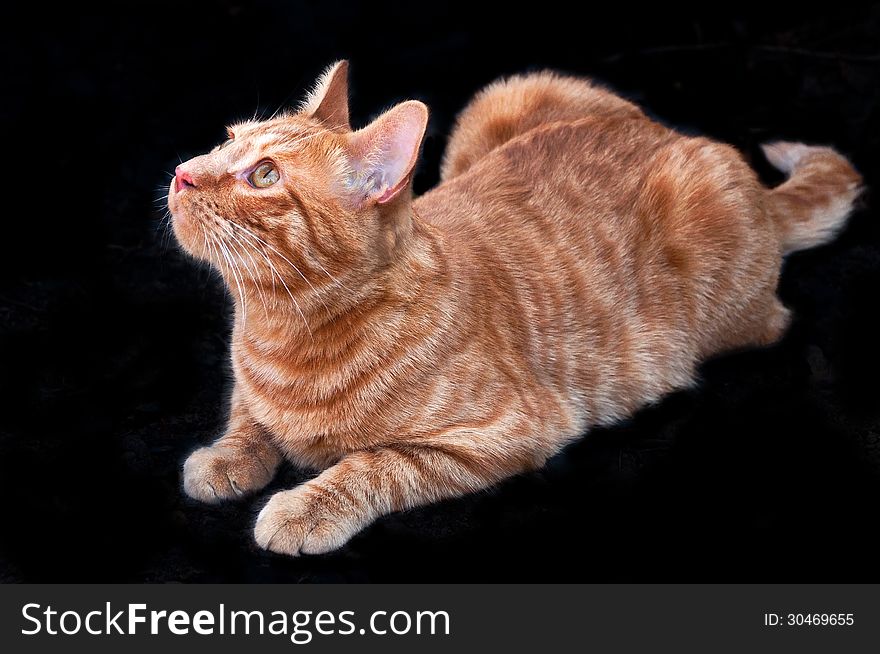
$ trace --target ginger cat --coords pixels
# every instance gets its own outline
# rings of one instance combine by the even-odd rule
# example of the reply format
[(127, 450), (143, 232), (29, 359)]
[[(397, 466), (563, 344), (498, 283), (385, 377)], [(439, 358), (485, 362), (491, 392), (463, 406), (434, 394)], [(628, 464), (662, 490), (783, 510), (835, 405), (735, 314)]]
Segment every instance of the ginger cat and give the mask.
[(461, 115), (449, 146), (440, 186), (414, 201), (410, 185), (429, 113), (421, 102), (403, 102), (356, 132), (349, 128), (346, 61), (330, 67), (298, 112), (230, 127), (228, 142), (179, 166), (168, 194), (174, 231), (184, 249), (220, 270), (235, 301), (232, 359), (235, 379), (229, 428), (213, 445), (196, 450), (183, 465), (184, 490), (193, 498), (212, 503), (259, 491), (268, 483), (283, 460), (322, 472), (308, 482), (273, 496), (258, 515), (254, 535), (260, 547), (290, 555), (332, 551), (382, 515), (480, 489), (537, 466), (592, 426), (610, 423), (693, 381), (695, 366), (708, 356), (734, 348), (772, 344), (785, 332), (790, 314), (775, 295), (783, 255), (826, 242), (842, 226), (860, 189), (861, 178), (845, 159), (829, 148), (779, 142), (764, 149), (773, 164), (792, 176), (775, 190), (763, 187), (735, 149), (708, 139), (684, 136), (647, 118), (637, 107), (583, 80), (543, 73), (500, 81), (485, 89)]

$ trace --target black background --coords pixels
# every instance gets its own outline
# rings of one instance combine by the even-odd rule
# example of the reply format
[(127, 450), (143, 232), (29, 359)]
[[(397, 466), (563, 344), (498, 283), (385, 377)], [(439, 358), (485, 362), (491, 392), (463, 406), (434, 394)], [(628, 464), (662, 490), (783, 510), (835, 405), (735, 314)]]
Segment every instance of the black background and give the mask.
[(0, 581), (880, 581), (880, 412), (878, 408), (880, 231), (869, 196), (835, 244), (792, 256), (785, 265), (780, 293), (798, 317), (780, 346), (721, 357), (704, 365), (697, 389), (675, 395), (619, 426), (594, 432), (537, 471), (475, 496), (384, 518), (336, 554), (292, 560), (260, 552), (250, 543), (253, 518), (271, 492), (302, 481), (302, 474), (286, 469), (266, 492), (241, 504), (212, 508), (186, 501), (180, 489), (179, 467), (187, 452), (221, 433), (229, 384), (227, 352), (231, 305), (217, 276), (179, 253), (162, 228), (164, 188), (176, 163), (216, 145), (226, 123), (296, 102), (326, 64), (344, 56), (351, 60), (353, 123), (358, 127), (395, 101), (413, 97), (425, 101), (433, 112), (415, 189), (422, 192), (437, 182), (438, 165), (454, 116), (478, 88), (500, 75), (546, 67), (597, 77), (673, 126), (738, 145), (770, 184), (778, 181), (758, 155), (757, 143), (780, 138), (832, 144), (853, 158), (871, 186), (880, 171), (880, 5), (836, 6), (833, 11), (771, 5), (722, 16), (699, 10), (621, 8), (600, 13), (544, 2), (522, 8), (378, 3), (224, 2), (209, 4), (155, 2), (107, 10), (26, 8), (4, 16), (2, 122), (3, 210), (0, 261)]

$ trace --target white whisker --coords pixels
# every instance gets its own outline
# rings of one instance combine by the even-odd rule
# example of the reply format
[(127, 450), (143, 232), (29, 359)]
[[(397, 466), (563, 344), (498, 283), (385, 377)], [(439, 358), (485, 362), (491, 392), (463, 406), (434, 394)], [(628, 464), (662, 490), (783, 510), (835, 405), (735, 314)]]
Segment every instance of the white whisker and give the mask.
[(237, 266), (235, 265), (233, 256), (224, 243), (220, 240), (216, 238), (216, 242), (226, 261), (235, 280), (242, 308), (242, 325), (246, 324), (247, 311), (247, 307), (243, 285), (243, 279), (239, 274)]
[(246, 228), (236, 223), (231, 223), (256, 240), (263, 245), (271, 250), (289, 264), (309, 286), (319, 299), (323, 305), (329, 318), (332, 315), (328, 306), (323, 298), (323, 295), (299, 269), (298, 267), (276, 248)]
[(214, 244), (215, 240), (213, 236), (208, 234), (204, 226), (202, 226), (201, 230), (204, 236), (204, 241), (211, 254), (213, 262), (216, 262), (216, 265), (221, 275), (223, 274), (221, 257), (217, 249)]
[(318, 266), (328, 277), (337, 286), (344, 289), (350, 293), (354, 295), (354, 291), (343, 284), (334, 276), (315, 258), (314, 261)]
[[(274, 291), (274, 280), (276, 276), (292, 301), (304, 324), (309, 334), (310, 338), (314, 338), (312, 332), (305, 315), (300, 305), (296, 299), (280, 273), (274, 265), (266, 252), (261, 249), (257, 250), (255, 246), (254, 249), (260, 253), (269, 265), (272, 276)], [(243, 230), (244, 234), (252, 236), (265, 245), (271, 247), (264, 241), (236, 223), (227, 220), (228, 224)]]
[[(257, 289), (258, 296), (264, 308), (264, 313), (268, 321), (269, 313), (268, 308), (257, 274), (259, 269), (256, 262), (248, 250), (248, 243), (238, 238), (233, 230), (227, 229), (228, 235), (237, 243), (242, 246), (243, 251), (253, 265), (253, 270), (239, 255), (239, 259), (248, 271)], [(238, 253), (238, 248), (232, 243), (228, 244)], [(227, 222), (226, 225), (232, 224)], [(250, 246), (252, 250), (254, 246)]]

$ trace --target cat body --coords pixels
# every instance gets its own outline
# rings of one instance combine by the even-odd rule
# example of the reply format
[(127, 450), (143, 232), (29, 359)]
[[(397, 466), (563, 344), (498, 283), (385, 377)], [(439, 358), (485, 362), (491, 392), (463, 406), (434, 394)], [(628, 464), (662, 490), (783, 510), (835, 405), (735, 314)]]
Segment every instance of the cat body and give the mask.
[(237, 127), (230, 145), (181, 166), (169, 193), (175, 231), (186, 250), (217, 265), (237, 302), (232, 351), (235, 384), (228, 432), (212, 446), (194, 451), (183, 468), (186, 493), (205, 502), (237, 497), (264, 487), (283, 460), (320, 471), (315, 478), (272, 497), (257, 519), (254, 536), (261, 547), (292, 555), (332, 551), (381, 515), (487, 487), (507, 477), (536, 467), (591, 427), (614, 422), (673, 390), (692, 384), (697, 363), (715, 353), (778, 341), (790, 319), (775, 293), (785, 253), (824, 242), (842, 225), (859, 190), (860, 177), (834, 150), (786, 143), (766, 147), (770, 161), (793, 176), (774, 190), (765, 189), (735, 149), (704, 138), (686, 137), (649, 119), (635, 106), (584, 80), (543, 73), (500, 81), (485, 89), (461, 115), (448, 147), (440, 186), (413, 201), (409, 185), (428, 114), (420, 103), (402, 103), (356, 133), (348, 127), (346, 64), (331, 67), (299, 114)]

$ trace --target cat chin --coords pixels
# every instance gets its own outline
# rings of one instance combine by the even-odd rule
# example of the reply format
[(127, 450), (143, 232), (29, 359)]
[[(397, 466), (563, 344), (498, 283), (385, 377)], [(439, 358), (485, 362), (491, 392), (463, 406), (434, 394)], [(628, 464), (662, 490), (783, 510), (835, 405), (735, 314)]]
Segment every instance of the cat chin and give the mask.
[(169, 202), (172, 218), (171, 223), (173, 232), (181, 248), (190, 255), (201, 260), (210, 261), (209, 257), (204, 245), (200, 230), (198, 229), (197, 220), (190, 216), (179, 207), (171, 207), (171, 202)]

